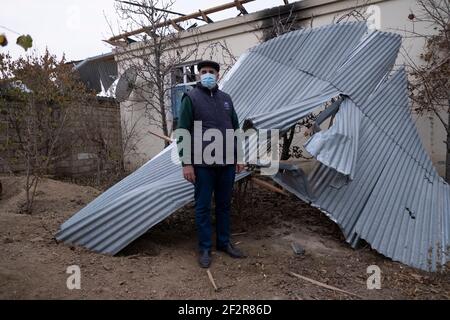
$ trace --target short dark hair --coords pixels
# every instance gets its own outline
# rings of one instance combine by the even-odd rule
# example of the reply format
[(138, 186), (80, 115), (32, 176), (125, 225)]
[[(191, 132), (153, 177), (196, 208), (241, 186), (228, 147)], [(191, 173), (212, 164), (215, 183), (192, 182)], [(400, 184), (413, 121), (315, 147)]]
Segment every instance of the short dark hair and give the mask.
[(204, 67), (211, 67), (217, 71), (218, 73), (220, 70), (220, 66), (217, 62), (209, 60), (202, 60), (204, 61), (200, 61), (197, 65), (198, 70), (199, 70)]

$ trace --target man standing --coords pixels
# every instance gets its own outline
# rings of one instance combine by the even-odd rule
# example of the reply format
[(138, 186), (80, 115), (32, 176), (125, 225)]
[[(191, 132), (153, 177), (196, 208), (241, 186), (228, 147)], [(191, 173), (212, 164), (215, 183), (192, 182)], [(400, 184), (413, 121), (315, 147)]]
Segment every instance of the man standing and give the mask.
[[(219, 76), (220, 66), (217, 62), (205, 60), (198, 63), (198, 68), (200, 79), (195, 88), (183, 96), (178, 124), (178, 129), (187, 129), (191, 134), (192, 143), (190, 157), (191, 162), (184, 161), (187, 155), (180, 154), (182, 161), (184, 178), (195, 185), (195, 216), (198, 234), (199, 256), (200, 267), (209, 268), (211, 261), (212, 234), (211, 219), (211, 202), (213, 192), (215, 197), (216, 229), (216, 246), (217, 250), (225, 252), (233, 258), (242, 258), (246, 256), (230, 243), (230, 215), (231, 201), (235, 175), (243, 170), (243, 165), (236, 162), (236, 156), (230, 164), (224, 153), (223, 161), (217, 161), (210, 163), (203, 158), (203, 152), (208, 144), (203, 141), (203, 134), (209, 129), (215, 129), (221, 132), (222, 145), (229, 151), (230, 146), (226, 146), (226, 130), (237, 130), (239, 126), (238, 118), (229, 95), (218, 89), (216, 82)], [(201, 161), (196, 163), (198, 154), (194, 156), (195, 143), (201, 143)], [(201, 138), (194, 131), (194, 122), (201, 123)]]

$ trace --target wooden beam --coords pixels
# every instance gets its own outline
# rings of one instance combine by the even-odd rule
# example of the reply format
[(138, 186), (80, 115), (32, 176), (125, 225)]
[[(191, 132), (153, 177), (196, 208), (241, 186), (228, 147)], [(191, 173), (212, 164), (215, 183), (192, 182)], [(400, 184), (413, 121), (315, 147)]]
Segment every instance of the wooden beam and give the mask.
[(172, 142), (172, 139), (164, 135), (159, 134), (151, 131), (149, 129), (148, 133), (149, 133), (166, 141), (170, 143)]
[(328, 285), (313, 279), (297, 274), (293, 272), (289, 272), (289, 274), (300, 279), (302, 279), (318, 286), (331, 290), (339, 292), (362, 299), (362, 297), (356, 294), (340, 289), (339, 288)]
[(184, 31), (184, 29), (172, 20), (170, 20), (172, 26), (178, 31)]
[(234, 1), (237, 8), (242, 14), (248, 14), (248, 12), (247, 11), (239, 0), (236, 0)]
[(208, 23), (213, 23), (213, 19), (212, 21), (203, 11), (199, 10), (200, 13), (204, 21)]
[[(203, 10), (204, 14), (208, 15), (217, 12), (235, 7), (236, 7), (236, 2), (233, 1), (225, 4)], [(109, 40), (112, 41), (121, 39), (138, 34), (146, 31), (150, 27), (143, 27), (132, 31), (128, 32), (111, 37)], [(181, 22), (202, 16), (200, 12), (196, 12), (184, 16), (173, 19), (174, 22), (177, 23)], [(169, 21), (165, 21), (154, 26), (155, 29), (166, 26), (170, 25), (172, 23)], [(255, 1), (256, 0), (237, 0), (241, 5), (247, 3)]]
[(278, 188), (267, 182), (257, 178), (253, 177), (251, 177), (251, 181), (269, 190), (280, 194), (287, 195), (287, 193), (282, 189)]
[(210, 281), (213, 286), (215, 291), (218, 291), (218, 288), (210, 271), (208, 267), (207, 272), (207, 274)]
[[(149, 9), (152, 9), (156, 11), (159, 11), (180, 16), (184, 16), (186, 15), (178, 12), (172, 11), (165, 9), (157, 8), (153, 6), (153, 7), (137, 3), (134, 3), (127, 1), (116, 0), (117, 2), (121, 2), (132, 6), (136, 6)], [(195, 19), (199, 20), (203, 20), (200, 18), (195, 18)]]

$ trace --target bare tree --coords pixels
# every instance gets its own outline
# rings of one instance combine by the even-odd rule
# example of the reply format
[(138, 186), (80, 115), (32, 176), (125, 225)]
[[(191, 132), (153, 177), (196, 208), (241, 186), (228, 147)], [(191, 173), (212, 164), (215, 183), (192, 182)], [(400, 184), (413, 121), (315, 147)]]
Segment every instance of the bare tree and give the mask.
[(370, 15), (367, 10), (370, 5), (371, 0), (364, 0), (362, 1), (356, 1), (355, 5), (343, 13), (336, 14), (333, 18), (332, 24), (333, 23), (337, 23), (351, 21), (367, 21)]
[(222, 66), (220, 76), (221, 80), (233, 66), (237, 60), (237, 58), (228, 46), (228, 42), (225, 40), (221, 40), (212, 42), (207, 46), (206, 46), (200, 55), (201, 59), (208, 59), (213, 60), (217, 57), (222, 57)]
[[(306, 26), (304, 22), (303, 24), (298, 17), (293, 11), (294, 8), (292, 4), (288, 14), (278, 14), (278, 16), (272, 18), (271, 24), (269, 28), (262, 29), (262, 36), (259, 40), (260, 42), (264, 42), (276, 37), (280, 36), (286, 33), (297, 30), (302, 29)], [(310, 22), (310, 27), (312, 27), (313, 19), (314, 19), (311, 15)]]
[(425, 46), (424, 51), (420, 56), (423, 63), (419, 64), (415, 62), (404, 49), (404, 53), (410, 72), (411, 76), (409, 80), (410, 97), (412, 101), (413, 110), (420, 115), (429, 114), (434, 114), (439, 120), (446, 132), (446, 161), (445, 178), (447, 182), (450, 182), (450, 3), (445, 0), (416, 0), (420, 11), (415, 13), (411, 12), (408, 18), (414, 22), (420, 22), (430, 25), (434, 30), (433, 34), (424, 34), (414, 31), (406, 31), (408, 37), (424, 40)]
[(137, 146), (140, 142), (142, 138), (138, 133), (136, 128), (137, 122), (126, 119), (121, 119), (122, 146), (123, 158), (125, 159), (129, 155), (137, 153)]
[(6, 115), (8, 125), (15, 133), (9, 135), (6, 144), (25, 165), (26, 177), (26, 202), (23, 213), (31, 213), (39, 181), (48, 173), (51, 166), (58, 160), (66, 156), (66, 149), (61, 138), (63, 130), (69, 121), (78, 102), (91, 94), (76, 77), (71, 66), (65, 63), (64, 56), (60, 61), (46, 50), (42, 57), (35, 54), (14, 60), (7, 54), (0, 54), (0, 81), (2, 85), (2, 91), (0, 97), (0, 108), (2, 113)]
[(118, 52), (126, 67), (133, 67), (137, 73), (137, 80), (135, 86), (135, 93), (130, 101), (131, 108), (142, 104), (149, 123), (160, 128), (165, 136), (170, 136), (171, 129), (168, 123), (168, 116), (170, 112), (170, 94), (173, 84), (172, 79), (174, 72), (179, 65), (196, 58), (198, 45), (186, 47), (181, 44), (181, 35), (180, 30), (184, 29), (181, 24), (172, 23), (170, 10), (174, 2), (169, 0), (132, 0), (124, 2), (116, 2), (116, 10), (121, 20), (128, 22), (128, 27), (133, 29), (142, 28), (145, 32), (135, 35), (131, 41), (137, 43), (122, 48), (118, 48)]

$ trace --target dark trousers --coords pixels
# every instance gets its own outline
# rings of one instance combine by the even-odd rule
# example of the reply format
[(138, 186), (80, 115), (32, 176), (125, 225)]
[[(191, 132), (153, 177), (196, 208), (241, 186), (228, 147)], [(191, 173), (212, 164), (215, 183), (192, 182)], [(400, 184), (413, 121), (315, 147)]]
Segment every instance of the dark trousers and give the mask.
[(212, 244), (211, 209), (212, 196), (213, 192), (215, 197), (216, 231), (216, 247), (223, 248), (229, 244), (230, 232), (230, 212), (232, 195), (235, 176), (235, 165), (225, 165), (227, 166), (206, 167), (194, 166), (195, 176), (195, 215), (198, 235), (199, 247), (200, 250), (211, 250)]

